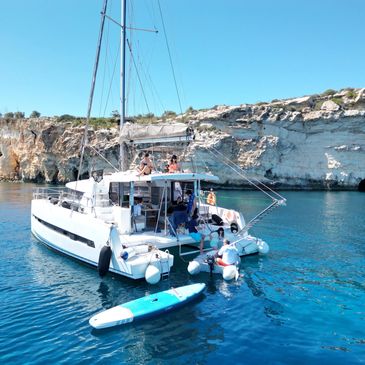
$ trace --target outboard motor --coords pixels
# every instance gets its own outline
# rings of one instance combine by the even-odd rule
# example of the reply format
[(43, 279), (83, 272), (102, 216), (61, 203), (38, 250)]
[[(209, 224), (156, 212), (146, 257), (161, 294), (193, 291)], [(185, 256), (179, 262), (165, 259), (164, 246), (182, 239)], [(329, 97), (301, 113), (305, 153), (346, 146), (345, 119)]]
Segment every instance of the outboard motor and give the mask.
[(112, 252), (111, 248), (109, 245), (105, 245), (101, 250), (99, 256), (98, 266), (98, 270), (100, 277), (102, 277), (106, 275), (109, 270), (110, 263)]
[(206, 261), (209, 266), (210, 272), (210, 276), (212, 276), (214, 268), (215, 261), (214, 256), (210, 255), (208, 255)]

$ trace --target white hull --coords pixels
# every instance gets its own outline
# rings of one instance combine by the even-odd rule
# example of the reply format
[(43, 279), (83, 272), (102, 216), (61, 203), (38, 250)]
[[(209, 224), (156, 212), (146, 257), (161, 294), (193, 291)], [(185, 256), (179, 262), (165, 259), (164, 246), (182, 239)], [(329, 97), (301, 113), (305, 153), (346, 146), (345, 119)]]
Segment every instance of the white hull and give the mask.
[(135, 279), (144, 278), (147, 268), (150, 264), (157, 267), (161, 272), (161, 274), (168, 274), (173, 264), (173, 256), (159, 250), (149, 248), (146, 244), (134, 248), (134, 254), (129, 253), (129, 258), (126, 260), (120, 257), (123, 249), (119, 234), (114, 226), (103, 221), (88, 214), (84, 214), (52, 204), (46, 199), (37, 199), (32, 201), (32, 206), (31, 229), (35, 237), (51, 248), (64, 254), (96, 267), (98, 266), (100, 251), (109, 241), (112, 251), (112, 255), (109, 270), (113, 273)]

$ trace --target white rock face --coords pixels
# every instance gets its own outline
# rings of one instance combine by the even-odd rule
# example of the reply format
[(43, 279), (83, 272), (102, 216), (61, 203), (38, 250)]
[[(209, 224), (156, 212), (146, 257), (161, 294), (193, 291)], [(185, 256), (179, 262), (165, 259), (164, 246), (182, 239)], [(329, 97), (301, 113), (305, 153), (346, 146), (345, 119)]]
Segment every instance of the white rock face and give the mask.
[[(363, 88), (352, 91), (345, 90), (336, 94), (336, 98), (343, 97), (341, 107), (330, 100), (332, 96), (311, 96), (258, 105), (218, 106), (208, 110), (195, 111), (177, 120), (188, 120), (196, 134), (195, 141), (179, 155), (184, 154), (187, 160), (193, 159), (198, 170), (205, 171), (209, 170), (220, 177), (220, 184), (240, 186), (247, 185), (241, 174), (231, 169), (222, 156), (239, 165), (247, 176), (256, 178), (275, 187), (296, 188), (356, 189), (361, 180), (365, 179), (365, 93)], [(85, 128), (67, 123), (58, 123), (52, 118), (12, 121), (0, 120), (0, 179), (57, 182), (64, 182), (74, 179), (79, 169), (80, 143)], [(112, 169), (105, 161), (96, 155), (95, 148), (115, 166), (117, 166), (119, 150), (117, 128), (89, 130), (89, 141), (92, 148), (87, 149), (86, 161), (80, 173), (85, 174), (92, 169)], [(127, 152), (131, 166), (138, 159), (135, 150), (129, 149)], [(155, 161), (166, 158), (166, 154), (154, 151)], [(192, 164), (187, 162), (182, 164), (184, 169), (192, 171)], [(177, 152), (178, 146), (174, 145), (169, 153)]]
[(330, 100), (328, 100), (324, 102), (321, 107), (321, 110), (332, 111), (336, 111), (340, 109), (340, 106), (336, 103)]

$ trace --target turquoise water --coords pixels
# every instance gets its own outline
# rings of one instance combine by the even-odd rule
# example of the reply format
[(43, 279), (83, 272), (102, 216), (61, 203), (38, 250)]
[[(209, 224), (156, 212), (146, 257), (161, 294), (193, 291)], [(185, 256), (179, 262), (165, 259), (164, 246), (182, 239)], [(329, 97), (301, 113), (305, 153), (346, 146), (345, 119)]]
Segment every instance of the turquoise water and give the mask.
[[(245, 277), (237, 282), (225, 283), (219, 275), (212, 278), (205, 274), (189, 278), (185, 263), (175, 256), (176, 262), (170, 279), (155, 286), (129, 280), (110, 277), (100, 279), (95, 271), (49, 250), (30, 235), (30, 204), (32, 185), (0, 183), (0, 278), (0, 363), (23, 364), (63, 363), (96, 364), (217, 364), (359, 364), (365, 361), (365, 194), (354, 192), (285, 192), (288, 202), (287, 207), (277, 209), (253, 229), (252, 233), (265, 239), (271, 247), (271, 253), (265, 257), (252, 256), (242, 261), (241, 270)], [(199, 281), (207, 283), (205, 295), (198, 301), (175, 312), (141, 323), (132, 324), (100, 333), (92, 330), (88, 323), (89, 317), (101, 310), (158, 291)], [(252, 192), (222, 191), (217, 193), (219, 201), (234, 208), (246, 207), (251, 216), (265, 203), (260, 194)]]

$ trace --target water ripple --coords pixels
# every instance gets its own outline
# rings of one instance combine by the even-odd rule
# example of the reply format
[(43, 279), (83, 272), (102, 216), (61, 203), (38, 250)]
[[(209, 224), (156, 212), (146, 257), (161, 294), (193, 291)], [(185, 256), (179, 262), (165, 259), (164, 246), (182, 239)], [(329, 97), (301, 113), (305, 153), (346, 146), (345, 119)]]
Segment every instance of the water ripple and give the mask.
[[(142, 281), (135, 282), (110, 276), (100, 279), (96, 271), (54, 253), (31, 237), (29, 224), (31, 186), (26, 184), (9, 185), (0, 183), (0, 253), (3, 261), (0, 267), (0, 297), (1, 339), (0, 356), (2, 363), (112, 364), (116, 363), (133, 364), (215, 364), (221, 362), (227, 364), (293, 364), (350, 364), (363, 363), (364, 347), (365, 310), (363, 304), (365, 300), (365, 219), (362, 211), (365, 204), (365, 195), (351, 192), (341, 193), (287, 193), (288, 206), (267, 217), (252, 232), (269, 242), (272, 252), (266, 257), (246, 257), (240, 266), (244, 277), (235, 282), (227, 283), (220, 277), (203, 274), (191, 278), (186, 271), (187, 264), (175, 256), (176, 262), (170, 279), (152, 287)], [(189, 306), (145, 322), (132, 324), (105, 331), (96, 331), (89, 328), (88, 319), (95, 313), (127, 301), (162, 290), (199, 281), (205, 282), (207, 286), (204, 296)], [(248, 214), (265, 205), (254, 192), (224, 192), (235, 199), (229, 201), (239, 210), (249, 203)]]

